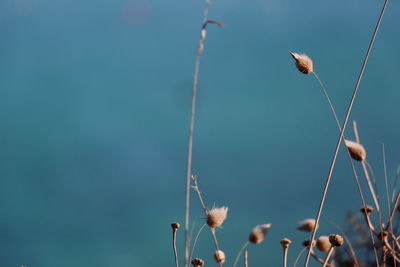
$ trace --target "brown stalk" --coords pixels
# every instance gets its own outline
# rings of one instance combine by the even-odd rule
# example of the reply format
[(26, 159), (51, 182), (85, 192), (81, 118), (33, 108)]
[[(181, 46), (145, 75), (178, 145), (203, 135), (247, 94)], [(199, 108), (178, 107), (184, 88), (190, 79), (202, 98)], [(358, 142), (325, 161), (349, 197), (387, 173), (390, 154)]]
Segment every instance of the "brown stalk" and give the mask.
[(328, 264), (328, 262), (334, 250), (334, 246), (331, 246), (324, 260), (322, 267), (326, 267)]
[(189, 267), (189, 248), (190, 244), (189, 239), (189, 219), (190, 197), (190, 183), (192, 162), (193, 140), (194, 127), (196, 106), (196, 102), (198, 82), (199, 73), (201, 56), (203, 52), (204, 46), (205, 35), (202, 33), (205, 33), (205, 28), (208, 23), (219, 24), (214, 21), (208, 20), (209, 7), (211, 0), (205, 0), (206, 4), (204, 9), (203, 18), (203, 22), (199, 41), (198, 45), (198, 49), (195, 61), (194, 73), (193, 80), (192, 91), (191, 108), (191, 112), (189, 128), (188, 145), (187, 167), (186, 178), (185, 208), (185, 248), (184, 253), (185, 263), (185, 267)]
[[(316, 218), (316, 224), (318, 225), (319, 220), (321, 215), (327, 192), (330, 182), (333, 170), (339, 150), (347, 124), (355, 99), (357, 95), (359, 86), (367, 63), (379, 28), (385, 11), (389, 0), (385, 0), (385, 2), (383, 6), (378, 20), (373, 34), (363, 63), (354, 89), (353, 94), (350, 101), (339, 137), (336, 146), (335, 150), (330, 167), (328, 173), (325, 186), (323, 192)], [(311, 253), (311, 245), (307, 253), (306, 260), (304, 266), (307, 267), (309, 262), (309, 260)], [(316, 228), (315, 228), (310, 238), (311, 242), (314, 240), (316, 232)]]
[[(208, 210), (204, 203), (201, 193), (198, 187), (197, 178), (197, 176), (192, 176), (192, 178), (194, 185), (192, 187), (198, 196), (199, 199), (202, 207), (206, 216), (207, 216)], [(209, 227), (213, 240), (217, 252), (218, 251), (220, 250), (219, 247), (216, 236), (215, 232), (215, 228), (211, 227)], [(216, 254), (218, 258), (219, 262), (219, 266), (222, 267), (222, 264), (219, 258), (219, 254)]]

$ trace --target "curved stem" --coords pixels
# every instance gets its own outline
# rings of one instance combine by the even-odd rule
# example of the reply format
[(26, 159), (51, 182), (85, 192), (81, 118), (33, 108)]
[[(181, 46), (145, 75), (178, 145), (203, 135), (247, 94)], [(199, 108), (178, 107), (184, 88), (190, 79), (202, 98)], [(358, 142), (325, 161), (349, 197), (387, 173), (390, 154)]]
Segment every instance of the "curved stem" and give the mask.
[(249, 242), (247, 241), (240, 250), (237, 255), (235, 259), (235, 261), (233, 265), (233, 267), (235, 267), (237, 264), (240, 257), (244, 250), (249, 244)]

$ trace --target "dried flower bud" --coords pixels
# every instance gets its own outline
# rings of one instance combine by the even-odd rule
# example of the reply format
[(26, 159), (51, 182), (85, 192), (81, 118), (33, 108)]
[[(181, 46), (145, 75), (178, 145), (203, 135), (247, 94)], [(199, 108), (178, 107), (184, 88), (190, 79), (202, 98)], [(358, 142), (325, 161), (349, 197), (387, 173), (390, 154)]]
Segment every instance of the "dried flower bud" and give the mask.
[(222, 250), (217, 250), (216, 252), (215, 250), (214, 257), (214, 258), (217, 263), (221, 263), (222, 264), (224, 263), (226, 259), (225, 254)]
[(343, 237), (337, 234), (331, 234), (329, 237), (329, 241), (333, 247), (338, 247), (342, 245), (343, 243)]
[(362, 213), (368, 216), (370, 215), (371, 212), (372, 214), (373, 209), (374, 208), (368, 205), (361, 207), (360, 210)]
[(207, 212), (207, 216), (206, 221), (209, 227), (215, 228), (216, 227), (220, 227), (226, 218), (227, 216), (228, 208), (224, 206), (221, 206), (223, 207), (217, 208), (215, 207)]
[(323, 252), (327, 252), (331, 247), (331, 245), (329, 241), (329, 237), (327, 236), (320, 236), (316, 241), (316, 248), (319, 250)]
[(267, 234), (268, 230), (271, 226), (270, 222), (269, 224), (266, 224), (258, 225), (255, 227), (254, 227), (249, 236), (249, 241), (252, 243), (257, 244), (261, 243), (264, 239), (266, 234)]
[(174, 223), (171, 223), (171, 226), (173, 230), (175, 230), (179, 229), (180, 225), (180, 224), (176, 222), (172, 222)]
[(203, 260), (199, 258), (194, 258), (191, 262), (194, 267), (203, 267), (204, 265), (204, 260)]
[(297, 228), (298, 230), (308, 232), (313, 232), (314, 228), (316, 227), (316, 223), (315, 219), (309, 218), (311, 219), (306, 219), (302, 221), (299, 222), (299, 226)]
[(295, 61), (297, 69), (304, 74), (308, 74), (313, 72), (313, 63), (311, 59), (311, 58), (304, 54), (299, 54), (291, 52), (289, 52)]
[(364, 161), (366, 157), (366, 152), (364, 148), (361, 144), (358, 143), (353, 141), (345, 140), (345, 144), (351, 156), (354, 160), (360, 161)]
[(287, 249), (290, 245), (292, 243), (290, 239), (286, 238), (282, 239), (281, 239), (280, 243), (284, 249)]
[[(303, 240), (302, 245), (305, 247), (309, 247), (310, 245), (310, 240), (309, 239), (304, 241)], [(315, 241), (314, 239), (312, 247), (313, 246), (315, 246)]]

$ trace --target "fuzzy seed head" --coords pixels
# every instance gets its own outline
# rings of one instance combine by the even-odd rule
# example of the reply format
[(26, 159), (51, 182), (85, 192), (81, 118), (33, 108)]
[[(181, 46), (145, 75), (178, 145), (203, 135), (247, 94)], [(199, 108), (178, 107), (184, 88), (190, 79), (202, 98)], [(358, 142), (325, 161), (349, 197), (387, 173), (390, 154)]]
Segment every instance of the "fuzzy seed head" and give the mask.
[(255, 227), (253, 229), (250, 233), (249, 237), (249, 241), (252, 243), (257, 244), (261, 243), (264, 239), (268, 231), (271, 226), (270, 222), (269, 224), (266, 224), (258, 225)]
[(217, 263), (221, 263), (222, 264), (224, 263), (226, 259), (225, 254), (222, 250), (216, 250), (214, 254), (214, 258)]
[(290, 239), (286, 238), (282, 239), (281, 239), (280, 243), (284, 249), (287, 249), (290, 245), (292, 243)]
[(344, 240), (343, 241), (343, 237), (337, 234), (333, 234), (329, 235), (329, 241), (333, 247), (338, 247), (342, 245)]
[(173, 230), (175, 230), (179, 229), (180, 225), (180, 224), (176, 222), (172, 222), (174, 223), (171, 223), (171, 226)]
[(308, 232), (312, 232), (316, 226), (316, 222), (315, 219), (310, 218), (299, 222), (299, 226), (297, 228), (298, 230)]
[(362, 213), (368, 216), (370, 215), (371, 212), (372, 214), (373, 209), (374, 208), (368, 205), (361, 207), (360, 210)]
[(351, 156), (354, 160), (360, 161), (364, 161), (366, 158), (366, 152), (364, 148), (361, 144), (358, 143), (353, 141), (345, 140), (345, 144)]
[(331, 247), (331, 245), (329, 241), (329, 237), (327, 236), (320, 236), (316, 241), (316, 248), (319, 250), (323, 252), (327, 252)]
[(213, 228), (218, 227), (220, 227), (226, 218), (227, 217), (228, 207), (223, 206), (219, 208), (215, 207), (212, 209), (208, 211), (206, 221), (209, 227)]
[(204, 265), (204, 260), (203, 260), (199, 258), (194, 258), (191, 262), (194, 267), (203, 267)]
[(313, 72), (313, 63), (311, 59), (311, 58), (304, 54), (300, 54), (291, 52), (289, 52), (295, 61), (296, 66), (299, 71), (304, 74), (308, 74)]

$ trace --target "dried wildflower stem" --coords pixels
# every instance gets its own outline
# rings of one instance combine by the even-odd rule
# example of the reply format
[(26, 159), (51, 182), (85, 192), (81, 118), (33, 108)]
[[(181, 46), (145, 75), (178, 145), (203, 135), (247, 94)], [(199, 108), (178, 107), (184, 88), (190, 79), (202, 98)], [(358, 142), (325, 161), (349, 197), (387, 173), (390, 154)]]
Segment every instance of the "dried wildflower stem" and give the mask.
[[(328, 173), (325, 186), (323, 192), (320, 204), (318, 210), (316, 218), (316, 223), (318, 224), (321, 214), (325, 200), (326, 195), (329, 185), (336, 160), (343, 137), (355, 99), (357, 95), (359, 86), (367, 63), (378, 31), (383, 17), (389, 0), (385, 0), (385, 2), (383, 6), (378, 20), (376, 25), (363, 63), (356, 83), (354, 91), (349, 104), (340, 134), (338, 139), (333, 157)], [(308, 265), (311, 252), (311, 245), (306, 256), (305, 267), (309, 266)], [(311, 242), (314, 240), (316, 232), (316, 227), (311, 236)]]
[[(336, 123), (339, 130), (340, 133), (341, 131), (341, 127), (336, 113), (333, 105), (331, 101), (328, 93), (327, 90), (317, 74), (313, 71), (312, 73), (318, 82), (330, 107), (332, 113), (334, 117)], [(346, 149), (346, 150), (348, 157), (357, 186), (358, 192), (359, 192), (363, 207), (366, 207), (365, 199), (363, 194), (357, 173), (352, 158), (348, 149)], [(369, 219), (370, 218), (366, 218), (372, 244), (374, 249), (375, 258), (377, 265), (378, 263), (378, 257), (375, 244), (374, 235), (373, 233), (374, 229)], [(358, 131), (356, 134), (356, 139), (358, 143), (359, 143)], [(342, 137), (342, 141), (345, 146), (346, 146), (344, 137), (343, 139)], [(357, 131), (357, 129), (354, 130)]]
[(236, 266), (238, 262), (241, 255), (246, 248), (249, 244), (249, 241), (246, 241), (238, 253), (235, 259), (233, 266), (234, 267)]
[(246, 250), (244, 254), (244, 267), (248, 267), (248, 251)]
[[(364, 160), (362, 161), (361, 162), (362, 166), (365, 176), (369, 189), (370, 192), (374, 202), (375, 208), (376, 208), (378, 213), (380, 214), (380, 208), (378, 199), (375, 193), (375, 191), (372, 185), (371, 181), (366, 165), (365, 160)], [(360, 143), (359, 135), (358, 132), (357, 125), (356, 121), (353, 121), (353, 129), (355, 137), (357, 143)]]
[(177, 229), (175, 228), (173, 228), (173, 247), (175, 259), (175, 263), (176, 267), (179, 267), (179, 263), (177, 251), (176, 242), (176, 237)]
[[(204, 203), (201, 193), (198, 186), (197, 180), (197, 176), (192, 176), (192, 178), (194, 185), (192, 187), (198, 196), (199, 199), (205, 214), (207, 217), (208, 211), (208, 210)], [(215, 228), (211, 227), (209, 227), (210, 231), (212, 235), (214, 244), (217, 251), (220, 250), (219, 247), (216, 236), (215, 232)], [(222, 263), (218, 262), (219, 266), (222, 267)], [(217, 256), (219, 257), (218, 253)], [(220, 260), (219, 258), (218, 260)]]
[(335, 247), (331, 246), (324, 260), (322, 267), (326, 267), (331, 256), (334, 250), (334, 248)]
[[(192, 90), (191, 111), (189, 130), (188, 145), (187, 169), (186, 178), (186, 185), (185, 208), (185, 248), (184, 253), (185, 263), (185, 267), (189, 267), (189, 219), (190, 197), (190, 183), (192, 160), (193, 140), (194, 124), (195, 120), (196, 102), (198, 79), (200, 64), (201, 57), (204, 45), (204, 39), (202, 33), (199, 42), (198, 49), (195, 61), (194, 73), (193, 80)], [(210, 0), (206, 0), (206, 4), (204, 9), (203, 22), (204, 24), (208, 19), (208, 11), (210, 3)]]
[(283, 267), (287, 267), (287, 260), (288, 248), (284, 248), (283, 251)]
[(193, 246), (192, 244), (192, 249), (190, 255), (190, 259), (192, 258), (197, 242), (200, 235), (203, 230), (207, 224), (203, 224), (201, 228), (199, 230), (194, 241)]
[(387, 170), (386, 161), (385, 148), (384, 143), (382, 143), (382, 157), (383, 161), (384, 175), (385, 185), (386, 189), (386, 193), (388, 209), (388, 216), (390, 216), (391, 205), (390, 204), (389, 191), (388, 187)]
[(297, 264), (301, 256), (307, 248), (308, 247), (304, 247), (300, 252), (296, 258), (295, 263), (294, 261), (293, 267), (295, 267)]

